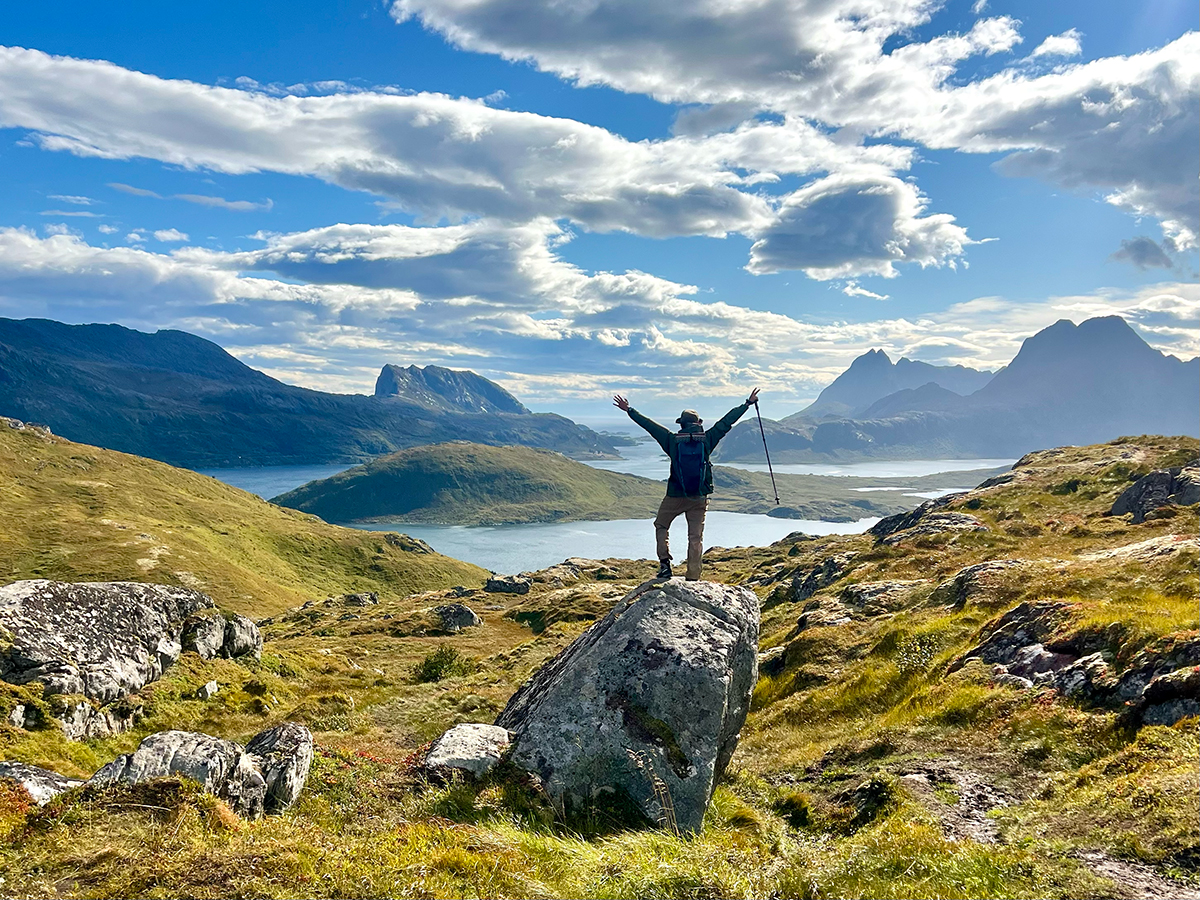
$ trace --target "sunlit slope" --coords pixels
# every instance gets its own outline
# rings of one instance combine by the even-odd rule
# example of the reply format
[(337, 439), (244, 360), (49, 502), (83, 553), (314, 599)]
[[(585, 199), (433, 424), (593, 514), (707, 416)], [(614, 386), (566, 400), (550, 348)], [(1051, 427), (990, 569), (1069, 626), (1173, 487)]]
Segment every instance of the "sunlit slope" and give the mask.
[(479, 581), (484, 572), (476, 567), (432, 552), (403, 536), (338, 528), (306, 514), (272, 505), (254, 495), (200, 474), (143, 458), (76, 443), (31, 429), (18, 430), (0, 421), (0, 493), (4, 513), (0, 518), (0, 577), (7, 581), (40, 577), (64, 580), (129, 580), (193, 586), (210, 593), (219, 604), (244, 612), (266, 614), (330, 592), (373, 590), (392, 595)]

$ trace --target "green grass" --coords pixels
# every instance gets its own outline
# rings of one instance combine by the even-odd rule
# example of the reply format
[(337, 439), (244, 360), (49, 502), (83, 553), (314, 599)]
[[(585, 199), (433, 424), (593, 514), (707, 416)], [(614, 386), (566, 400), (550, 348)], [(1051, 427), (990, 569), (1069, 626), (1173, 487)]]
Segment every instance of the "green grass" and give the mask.
[[(1026, 479), (955, 503), (983, 519), (991, 531), (876, 548), (868, 536), (829, 537), (707, 553), (705, 578), (752, 585), (766, 600), (761, 645), (787, 648), (780, 672), (760, 679), (737, 752), (698, 835), (687, 840), (660, 829), (618, 829), (598, 810), (590, 820), (562, 821), (515, 773), (503, 770), (482, 785), (427, 786), (412, 772), (412, 753), (455, 723), (491, 721), (527, 676), (653, 571), (649, 564), (611, 559), (584, 568), (575, 582), (536, 579), (528, 596), (476, 593), (456, 599), (479, 611), (485, 624), (447, 636), (423, 625), (452, 592), (386, 593), (377, 606), (348, 608), (334, 602), (276, 615), (259, 664), (183, 657), (143, 698), (149, 717), (133, 734), (70, 745), (51, 729), (23, 733), (0, 725), (0, 754), (81, 775), (133, 746), (147, 731), (183, 726), (241, 740), (285, 718), (306, 721), (320, 750), (303, 796), (283, 817), (248, 824), (190, 785), (169, 783), (123, 792), (66, 795), (41, 813), (0, 791), (0, 887), (35, 896), (758, 897), (1120, 897), (1123, 886), (1090, 872), (1080, 853), (1099, 851), (1193, 883), (1200, 881), (1197, 720), (1139, 729), (1120, 708), (1091, 707), (1042, 691), (1021, 691), (993, 684), (990, 667), (975, 661), (949, 671), (990, 622), (1024, 600), (1063, 600), (1073, 604), (1054, 640), (1110, 653), (1118, 674), (1139, 651), (1164, 652), (1196, 638), (1197, 558), (1193, 549), (1149, 560), (1085, 560), (1084, 555), (1169, 534), (1200, 533), (1196, 508), (1136, 526), (1102, 515), (1131, 476), (1197, 450), (1195, 440), (1143, 438), (1034, 457)], [(833, 600), (848, 583), (924, 578), (898, 609), (860, 617), (847, 625), (793, 632), (802, 607), (776, 588), (831, 553), (857, 552), (853, 572), (816, 595)], [(938, 781), (930, 798), (908, 787), (904, 774), (932, 770), (968, 773), (1005, 799), (985, 816), (1003, 842), (949, 839), (942, 812), (972, 794), (956, 782)], [(1027, 565), (998, 573), (959, 610), (931, 601), (932, 588), (964, 566), (994, 558), (1021, 558)], [(194, 689), (213, 678), (222, 688), (209, 702), (195, 699)], [(1023, 536), (1004, 530), (1013, 521), (1038, 526)], [(413, 676), (426, 667), (439, 670), (436, 681)], [(1073, 479), (1074, 491), (1053, 491)]]

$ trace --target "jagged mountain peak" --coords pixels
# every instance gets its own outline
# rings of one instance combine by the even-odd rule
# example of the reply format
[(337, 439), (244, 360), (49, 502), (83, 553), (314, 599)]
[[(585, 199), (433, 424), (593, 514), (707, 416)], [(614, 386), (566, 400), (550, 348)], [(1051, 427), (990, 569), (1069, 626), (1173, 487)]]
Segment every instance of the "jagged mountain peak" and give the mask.
[(426, 407), (445, 411), (528, 414), (530, 411), (506, 390), (493, 382), (469, 370), (454, 370), (434, 365), (422, 367), (416, 365), (404, 366), (389, 364), (384, 366), (376, 382), (375, 397), (398, 398)]

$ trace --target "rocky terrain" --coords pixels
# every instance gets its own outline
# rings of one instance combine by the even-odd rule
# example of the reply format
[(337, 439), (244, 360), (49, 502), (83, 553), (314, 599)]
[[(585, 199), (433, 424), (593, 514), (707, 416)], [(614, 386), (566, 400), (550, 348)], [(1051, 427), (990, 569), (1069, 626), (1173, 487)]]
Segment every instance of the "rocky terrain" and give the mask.
[(313, 464), (361, 461), (405, 447), (455, 439), (544, 447), (582, 458), (616, 456), (612, 441), (559, 415), (531, 413), (499, 386), (476, 374), (433, 367), (383, 367), (374, 396), (326, 393), (286, 384), (248, 367), (215, 344), (186, 332), (162, 330), (151, 335), (114, 325), (68, 325), (47, 320), (0, 319), (0, 414), (46, 425), (70, 439), (194, 468)]
[[(1200, 435), (1200, 357), (1185, 361), (1153, 349), (1120, 317), (1108, 315), (1076, 324), (1064, 319), (1026, 339), (1013, 361), (993, 375), (959, 367), (936, 367), (903, 359), (894, 365), (881, 350), (862, 355), (805, 410), (765, 424), (773, 459), (779, 462), (916, 458), (1013, 458), (1033, 447), (1092, 443), (1119, 434), (1158, 433)], [(734, 428), (718, 450), (718, 459), (762, 461), (761, 441), (755, 423), (742, 423)]]
[[(188, 650), (135, 692), (142, 712), (129, 731), (72, 741), (54, 719), (0, 728), (0, 873), (21, 895), (689, 897), (1187, 897), (1200, 887), (1197, 721), (1200, 655), (1197, 612), (1200, 517), (1193, 493), (1200, 445), (1195, 439), (1146, 437), (1032, 453), (980, 487), (883, 520), (870, 534), (818, 538), (798, 534), (765, 548), (712, 548), (705, 553), (705, 584), (647, 583), (648, 562), (573, 559), (539, 572), (411, 590), (357, 586), (354, 572), (298, 601), (208, 588), (218, 608), (256, 620), (262, 651), (231, 658)], [(309, 730), (315, 744), (304, 789), (281, 814), (253, 819), (304, 738), (284, 722)], [(627, 804), (563, 774), (592, 751), (604, 786), (622, 784)], [(119, 581), (140, 575), (132, 559), (92, 556), (93, 578)], [(196, 768), (194, 750), (200, 749), (246, 775), (230, 785)], [(736, 748), (724, 763), (744, 703), (738, 672), (758, 668)], [(37, 577), (38, 556), (5, 559), (12, 581)], [(590, 729), (603, 730), (633, 752), (623, 770)], [(81, 784), (99, 773), (164, 773), (164, 777)], [(0, 684), (9, 707), (36, 689)], [(689, 678), (701, 703), (665, 692)], [(40, 788), (27, 767), (53, 772)], [(715, 780), (710, 802), (701, 788), (707, 770)], [(580, 727), (578, 744), (554, 737)], [(309, 539), (313, 555), (332, 534)], [(675, 671), (656, 688), (653, 673)]]

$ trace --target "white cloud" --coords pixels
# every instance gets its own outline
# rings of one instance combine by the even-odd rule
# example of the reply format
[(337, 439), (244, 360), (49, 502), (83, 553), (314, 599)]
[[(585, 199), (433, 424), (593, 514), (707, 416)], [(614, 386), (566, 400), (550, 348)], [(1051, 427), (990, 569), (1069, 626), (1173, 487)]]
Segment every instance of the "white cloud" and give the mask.
[(120, 229), (116, 226), (107, 224), (99, 224), (97, 227), (100, 232), (104, 234), (111, 234), (115, 233)]
[(60, 210), (55, 209), (41, 211), (39, 215), (46, 216), (88, 218), (98, 218), (102, 217), (101, 215), (90, 211), (82, 210)]
[(129, 243), (140, 243), (145, 241), (144, 235), (138, 231), (134, 231), (127, 234), (125, 240)]
[(176, 229), (172, 228), (170, 229), (156, 230), (153, 233), (155, 239), (160, 242), (183, 242), (189, 240), (189, 236), (185, 233)]
[(801, 269), (811, 277), (823, 280), (865, 274), (895, 277), (897, 262), (916, 262), (923, 267), (957, 259), (970, 241), (964, 229), (954, 224), (953, 216), (942, 214), (924, 216), (925, 201), (915, 186), (884, 171), (844, 173), (818, 180), (786, 197), (774, 222), (758, 233), (747, 269), (757, 275), (787, 269)]
[(1058, 35), (1049, 36), (1033, 50), (1030, 56), (1034, 58), (1046, 56), (1068, 57), (1082, 54), (1081, 34), (1077, 29), (1073, 28)]
[[(105, 63), (52, 57), (34, 50), (0, 49), (0, 125), (30, 129), (44, 148), (111, 158), (148, 157), (187, 167), (235, 173), (267, 170), (317, 176), (344, 187), (379, 193), (407, 211), (452, 221), (480, 215), (514, 222), (566, 218), (594, 231), (624, 230), (650, 236), (747, 234), (770, 242), (781, 209), (790, 216), (789, 199), (772, 196), (771, 187), (785, 175), (816, 179), (829, 172), (870, 168), (884, 174), (910, 166), (912, 148), (837, 140), (800, 118), (745, 123), (729, 133), (632, 142), (602, 129), (568, 120), (491, 108), (482, 102), (429, 94), (403, 96), (365, 92), (324, 96), (279, 96), (161, 79)], [(832, 260), (806, 254), (806, 269), (857, 273), (879, 271), (878, 257), (864, 258), (861, 270), (840, 249)], [(254, 203), (178, 194), (176, 198), (242, 210)], [(114, 182), (112, 188), (134, 195), (162, 199), (158, 192)], [(904, 232), (917, 232), (929, 222), (904, 224)], [(772, 266), (788, 265), (785, 253), (773, 255)], [(965, 241), (941, 243), (950, 254)], [(903, 252), (888, 257), (894, 263), (912, 258)]]
[[(979, 152), (1016, 152), (1000, 170), (1008, 174), (1037, 176), (1070, 189), (1098, 193), (1135, 215), (1154, 216), (1181, 246), (1192, 246), (1200, 229), (1197, 134), (1200, 125), (1200, 33), (1191, 32), (1155, 51), (1060, 67), (1040, 74), (1017, 61), (997, 74), (974, 80), (959, 75), (959, 64), (973, 56), (1006, 54), (1020, 43), (1019, 21), (1003, 16), (979, 19), (967, 33), (944, 33), (923, 41), (910, 39), (944, 4), (934, 0), (751, 0), (680, 3), (675, 0), (592, 0), (584, 6), (552, 0), (396, 0), (391, 10), (398, 21), (414, 17), (461, 48), (525, 61), (582, 85), (601, 84), (670, 102), (712, 104), (713, 127), (723, 127), (728, 114), (747, 116), (755, 109), (773, 110), (875, 137), (897, 136), (933, 147)], [(1074, 29), (1046, 40), (1033, 53), (1041, 57), (1075, 55), (1082, 50)], [(690, 130), (702, 122), (703, 110), (688, 110), (685, 125)]]
[(273, 201), (269, 198), (260, 202), (255, 202), (242, 200), (232, 201), (216, 196), (189, 194), (174, 194), (171, 199), (176, 199), (199, 205), (236, 211), (246, 211), (269, 210), (274, 207)]
[(49, 199), (58, 201), (64, 203), (75, 205), (94, 205), (97, 201), (87, 196), (54, 194), (49, 196)]
[(889, 299), (889, 295), (876, 293), (860, 286), (856, 281), (850, 281), (841, 287), (841, 291), (848, 296), (865, 298), (877, 300), (885, 300)]

